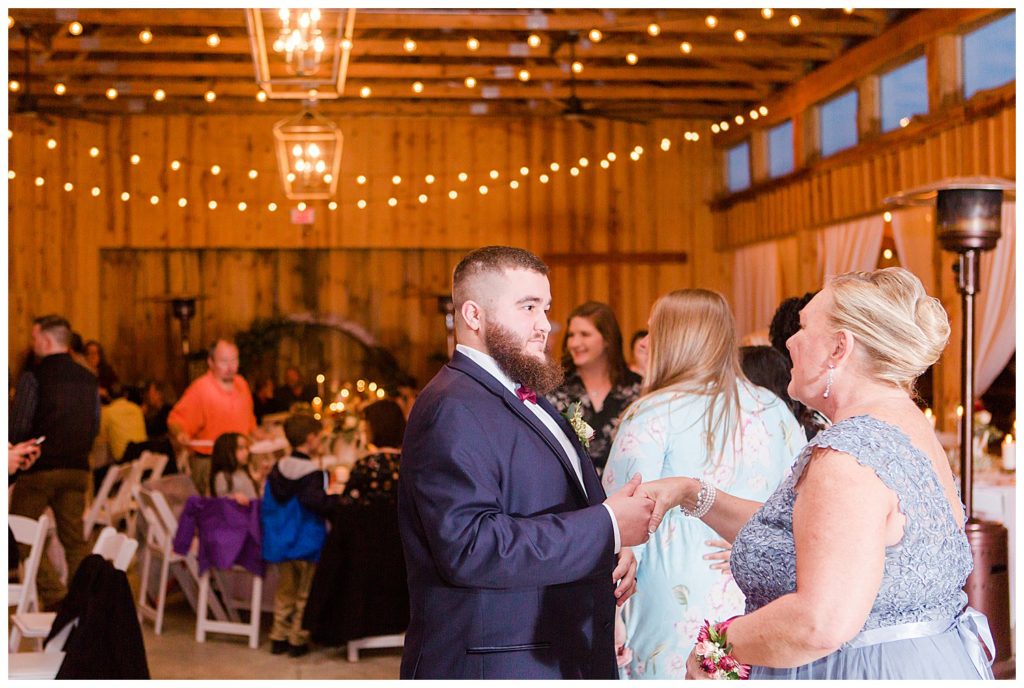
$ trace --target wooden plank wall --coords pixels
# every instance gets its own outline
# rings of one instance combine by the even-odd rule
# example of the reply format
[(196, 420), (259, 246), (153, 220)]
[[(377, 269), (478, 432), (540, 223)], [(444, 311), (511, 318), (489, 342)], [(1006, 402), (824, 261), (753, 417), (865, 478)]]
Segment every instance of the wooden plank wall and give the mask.
[[(709, 138), (683, 143), (687, 129), (706, 130), (706, 121), (655, 121), (645, 125), (596, 120), (593, 130), (569, 121), (480, 118), (355, 118), (338, 122), (346, 135), (336, 211), (318, 201), (313, 227), (290, 225), (272, 147), (272, 116), (115, 116), (100, 122), (58, 118), (52, 126), (30, 117), (12, 117), (8, 156), (16, 177), (9, 181), (9, 352), (12, 365), (28, 343), (32, 317), (47, 312), (65, 313), (82, 336), (101, 340), (124, 378), (171, 369), (177, 326), (167, 319), (168, 306), (146, 298), (184, 292), (207, 293), (192, 339), (193, 349), (212, 336), (246, 327), (251, 317), (316, 309), (360, 319), (422, 382), (430, 368), (423, 359), (444, 339), (435, 303), (424, 302), (419, 292), (441, 290), (458, 258), (469, 248), (498, 242), (524, 246), (544, 256), (580, 253), (687, 252), (684, 264), (641, 264), (597, 258), (585, 265), (552, 264), (553, 319), (561, 323), (572, 306), (591, 297), (613, 304), (626, 335), (645, 324), (651, 303), (669, 289), (700, 285), (730, 293), (730, 262), (714, 251), (710, 199), (713, 155)], [(547, 185), (538, 182), (538, 172), (554, 161), (562, 166)], [(523, 164), (531, 170), (517, 191), (507, 186)], [(567, 170), (582, 155), (591, 162), (576, 178)], [(597, 163), (610, 150), (618, 156), (608, 171)], [(627, 155), (638, 144), (646, 151), (637, 163)], [(668, 152), (659, 149), (662, 136), (674, 141)], [(450, 188), (460, 193), (454, 202), (445, 197)]]

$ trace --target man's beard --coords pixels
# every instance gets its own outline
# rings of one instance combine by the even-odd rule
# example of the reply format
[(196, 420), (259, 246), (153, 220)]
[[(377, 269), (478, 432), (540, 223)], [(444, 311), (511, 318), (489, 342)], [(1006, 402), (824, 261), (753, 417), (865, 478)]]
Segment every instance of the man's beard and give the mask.
[(554, 390), (562, 384), (564, 375), (560, 363), (545, 356), (543, 360), (524, 352), (524, 342), (516, 337), (512, 331), (495, 323), (490, 323), (484, 329), (484, 341), (489, 353), (502, 371), (515, 382), (532, 389), (539, 395), (544, 395)]

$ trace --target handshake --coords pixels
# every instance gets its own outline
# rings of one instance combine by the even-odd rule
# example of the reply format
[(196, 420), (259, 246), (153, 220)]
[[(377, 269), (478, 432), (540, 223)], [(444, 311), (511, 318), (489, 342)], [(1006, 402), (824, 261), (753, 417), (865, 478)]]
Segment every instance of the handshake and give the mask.
[(618, 526), (622, 547), (628, 547), (645, 543), (661, 523), (665, 513), (679, 502), (679, 496), (672, 493), (666, 481), (657, 481), (642, 483), (642, 477), (638, 472), (619, 490), (607, 498), (604, 503), (613, 511)]

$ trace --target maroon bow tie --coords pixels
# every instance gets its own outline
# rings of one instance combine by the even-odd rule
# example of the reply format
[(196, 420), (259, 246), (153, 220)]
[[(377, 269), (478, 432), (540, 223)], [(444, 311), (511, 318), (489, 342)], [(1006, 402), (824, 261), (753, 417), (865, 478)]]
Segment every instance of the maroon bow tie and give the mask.
[(535, 404), (537, 403), (537, 396), (534, 390), (524, 385), (522, 385), (515, 390), (516, 394), (521, 401), (528, 401)]

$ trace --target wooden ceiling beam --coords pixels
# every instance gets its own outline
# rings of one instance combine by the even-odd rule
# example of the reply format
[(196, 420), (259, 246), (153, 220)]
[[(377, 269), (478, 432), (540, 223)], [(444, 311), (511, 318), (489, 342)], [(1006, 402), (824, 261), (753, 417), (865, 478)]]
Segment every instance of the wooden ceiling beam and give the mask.
[[(77, 60), (43, 60), (35, 59), (31, 69), (33, 76), (97, 78), (157, 76), (255, 79), (251, 60), (207, 61), (136, 60), (132, 61), (101, 60), (84, 62)], [(764, 68), (736, 65), (709, 68), (634, 67), (588, 66), (576, 77), (578, 81), (735, 82), (788, 82), (801, 74), (795, 69)], [(416, 80), (477, 78), (516, 81), (518, 72), (513, 70), (509, 76), (501, 75), (513, 65), (461, 65), (418, 62), (409, 64), (357, 61), (349, 66), (348, 79), (397, 79), (406, 84)], [(531, 81), (568, 81), (568, 71), (552, 65), (529, 65)]]

